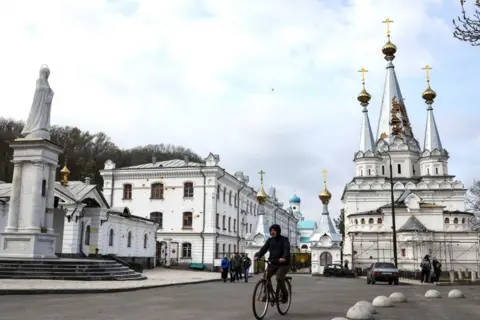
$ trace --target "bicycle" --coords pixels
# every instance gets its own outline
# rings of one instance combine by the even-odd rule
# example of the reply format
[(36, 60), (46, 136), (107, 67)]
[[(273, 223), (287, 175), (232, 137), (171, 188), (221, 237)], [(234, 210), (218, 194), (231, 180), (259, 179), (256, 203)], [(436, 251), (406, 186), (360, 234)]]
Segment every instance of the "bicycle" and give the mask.
[[(289, 310), (291, 305), (292, 291), (291, 285), (292, 277), (285, 276), (285, 282), (287, 287), (288, 295), (288, 301), (285, 303), (282, 302), (280, 298), (281, 292), (278, 283), (275, 292), (270, 279), (267, 280), (268, 267), (265, 268), (263, 277), (259, 280), (254, 289), (252, 305), (253, 311), (255, 318), (259, 320), (263, 319), (267, 312), (269, 304), (273, 307), (276, 303), (278, 312), (282, 315), (286, 315)], [(256, 306), (258, 302), (265, 302), (265, 305), (261, 314), (256, 311)], [(269, 260), (265, 260), (266, 264), (270, 264)], [(284, 305), (286, 308), (285, 310), (281, 310)]]

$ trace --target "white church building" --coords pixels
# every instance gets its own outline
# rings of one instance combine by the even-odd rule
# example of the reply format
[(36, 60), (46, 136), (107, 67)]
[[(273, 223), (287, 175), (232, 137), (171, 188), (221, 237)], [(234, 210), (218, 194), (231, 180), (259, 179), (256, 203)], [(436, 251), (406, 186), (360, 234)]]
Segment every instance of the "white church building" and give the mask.
[[(346, 185), (342, 198), (345, 212), (345, 225), (344, 258), (350, 260), (354, 268), (364, 268), (377, 261), (393, 262), (392, 215), (391, 191), (393, 193), (397, 244), (398, 268), (406, 270), (417, 270), (422, 259), (427, 254), (438, 259), (442, 264), (442, 270), (477, 270), (479, 261), (479, 233), (473, 231), (470, 225), (473, 214), (465, 210), (465, 196), (467, 191), (462, 182), (457, 180), (449, 171), (448, 165), (450, 156), (441, 141), (433, 113), (433, 104), (436, 94), (430, 87), (429, 68), (427, 65), (427, 87), (422, 96), (426, 103), (426, 125), (422, 129), (425, 133), (422, 146), (414, 135), (402, 95), (393, 62), (397, 48), (389, 39), (382, 50), (386, 60), (386, 75), (383, 95), (376, 136), (374, 137), (370, 124), (367, 107), (371, 97), (365, 89), (365, 84), (358, 98), (363, 109), (360, 144), (354, 155), (355, 173), (353, 180)], [(390, 176), (393, 175), (393, 192), (391, 189)]]
[[(116, 164), (108, 160), (100, 173), (104, 180), (104, 195), (111, 207), (127, 207), (134, 214), (157, 221), (159, 225), (157, 236), (158, 245), (157, 260), (159, 264), (169, 266), (180, 266), (211, 270), (224, 255), (230, 255), (236, 252), (245, 252), (245, 235), (252, 233), (257, 220), (258, 204), (256, 191), (249, 184), (250, 178), (239, 171), (232, 175), (219, 166), (220, 159), (218, 155), (210, 153), (203, 163), (191, 162), (187, 153), (182, 160), (157, 161), (154, 157), (151, 163), (121, 168), (116, 168)], [(275, 189), (271, 188), (265, 206), (266, 216), (269, 222), (280, 224), (284, 234), (290, 237), (292, 246), (298, 246), (297, 225), (298, 220), (290, 215), (276, 197)]]

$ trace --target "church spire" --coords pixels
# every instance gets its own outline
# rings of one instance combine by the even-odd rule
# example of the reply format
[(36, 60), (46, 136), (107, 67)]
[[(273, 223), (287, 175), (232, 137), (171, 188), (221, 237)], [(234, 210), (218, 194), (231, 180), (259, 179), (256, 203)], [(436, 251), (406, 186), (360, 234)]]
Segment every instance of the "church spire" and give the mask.
[(414, 139), (414, 137), (404, 103), (404, 101), (396, 75), (393, 62), (397, 48), (390, 40), (390, 23), (394, 22), (388, 18), (384, 22), (387, 26), (387, 43), (383, 46), (382, 51), (387, 62), (386, 69), (386, 75), (383, 95), (377, 131), (377, 141), (380, 139), (387, 141), (391, 138), (398, 137), (403, 138), (407, 142)]
[(436, 92), (431, 89), (430, 84), (430, 76), (429, 72), (432, 68), (428, 65), (421, 69), (426, 70), (426, 77), (427, 87), (425, 91), (423, 92), (422, 97), (427, 105), (427, 119), (425, 131), (424, 146), (424, 150), (432, 151), (436, 149), (440, 151), (443, 151), (442, 145), (433, 112), (433, 108), (432, 105), (436, 96)]
[(367, 106), (372, 96), (366, 91), (365, 86), (365, 72), (369, 72), (364, 67), (358, 71), (362, 73), (362, 90), (357, 98), (363, 108), (363, 114), (361, 131), (360, 136), (360, 151), (363, 152), (371, 151), (374, 152), (375, 150), (375, 141), (374, 141), (368, 114)]

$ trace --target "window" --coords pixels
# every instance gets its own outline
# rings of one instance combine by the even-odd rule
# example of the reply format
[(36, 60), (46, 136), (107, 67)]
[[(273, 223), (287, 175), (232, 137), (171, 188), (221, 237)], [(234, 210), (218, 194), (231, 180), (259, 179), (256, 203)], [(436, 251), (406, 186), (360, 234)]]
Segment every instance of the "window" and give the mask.
[(184, 212), (183, 215), (183, 228), (192, 228), (193, 224), (193, 216), (192, 212)]
[(250, 212), (253, 213), (253, 204), (251, 201), (250, 206)]
[(363, 217), (361, 220), (361, 224), (365, 224), (365, 219)]
[(372, 218), (370, 218), (368, 222), (369, 224), (373, 224), (374, 223), (374, 219)]
[(370, 177), (371, 173), (371, 169), (368, 169), (368, 174)]
[(249, 228), (249, 232), (252, 233), (252, 224), (250, 224)]
[(128, 232), (127, 241), (127, 247), (130, 248), (131, 246), (132, 236), (132, 232), (130, 231)]
[(229, 191), (229, 204), (231, 207), (232, 203), (232, 191)]
[(257, 207), (255, 203), (254, 205), (254, 209), (253, 207), (254, 212), (255, 216), (257, 212)]
[(407, 249), (403, 248), (402, 247), (401, 252), (402, 257), (406, 257), (406, 250)]
[(144, 249), (147, 249), (148, 237), (148, 235), (146, 234), (144, 234)]
[(323, 266), (330, 264), (332, 264), (332, 255), (328, 252), (323, 252), (320, 256), (320, 265)]
[(227, 216), (223, 215), (222, 220), (222, 224), (223, 230), (226, 230), (226, 217)]
[(220, 198), (220, 192), (221, 186), (219, 185), (221, 184), (217, 185), (217, 190), (216, 199), (219, 200)]
[(377, 220), (377, 224), (382, 224), (383, 220), (382, 222), (382, 218), (378, 218)]
[(109, 246), (112, 247), (113, 247), (114, 243), (114, 231), (115, 230), (111, 229), (109, 231)]
[(226, 203), (226, 187), (224, 187), (223, 192), (223, 202)]
[(464, 218), (462, 218), (462, 224), (465, 224), (466, 223), (466, 219)]
[(219, 255), (219, 243), (216, 243), (216, 256), (218, 259)]
[(358, 219), (355, 219), (354, 222), (357, 226), (358, 224)]
[(194, 194), (194, 190), (193, 183), (189, 182), (185, 182), (187, 183), (184, 183), (184, 198), (193, 198)]
[(163, 227), (163, 213), (161, 212), (151, 212), (150, 215), (150, 220), (154, 221), (159, 224), (159, 228), (162, 229)]
[(151, 185), (151, 199), (164, 199), (164, 188), (163, 184), (159, 183), (155, 183)]
[(42, 197), (46, 197), (46, 191), (47, 183), (45, 179), (43, 179), (42, 182), (41, 193)]
[(229, 244), (228, 247), (228, 253), (230, 256), (231, 252), (231, 244)]
[(415, 177), (416, 173), (415, 167), (416, 166), (412, 165), (412, 172)]
[(249, 211), (249, 202), (247, 199), (246, 206), (246, 213), (250, 212)]
[(458, 218), (454, 218), (454, 219), (453, 223), (456, 224), (458, 224)]
[(218, 212), (216, 215), (216, 228), (219, 229), (220, 228), (219, 225), (220, 214)]
[(385, 175), (385, 167), (386, 166), (382, 165), (382, 175)]
[(439, 170), (438, 167), (435, 167), (435, 173), (438, 174), (439, 174)]
[(236, 193), (234, 196), (234, 207), (238, 207), (238, 198)]
[(447, 224), (451, 223), (450, 222), (448, 217), (444, 219), (444, 223)]
[(229, 217), (228, 220), (228, 231), (231, 231), (231, 217)]
[(225, 255), (226, 251), (226, 244), (223, 244), (222, 247), (222, 255)]
[(125, 184), (123, 187), (123, 198), (124, 200), (128, 200), (132, 199), (132, 185), (130, 184)]
[(363, 169), (361, 169), (360, 172), (360, 176), (363, 176)]
[(182, 246), (182, 258), (191, 258), (192, 256), (192, 247), (191, 243), (183, 243)]
[(85, 231), (85, 245), (90, 245), (90, 234), (91, 230), (90, 225), (87, 225)]
[(401, 174), (401, 164), (397, 164), (397, 170), (398, 174)]
[(236, 232), (237, 231), (236, 224), (236, 219), (234, 219), (233, 222), (233, 231)]
[(430, 175), (430, 171), (428, 167), (427, 170), (427, 175)]

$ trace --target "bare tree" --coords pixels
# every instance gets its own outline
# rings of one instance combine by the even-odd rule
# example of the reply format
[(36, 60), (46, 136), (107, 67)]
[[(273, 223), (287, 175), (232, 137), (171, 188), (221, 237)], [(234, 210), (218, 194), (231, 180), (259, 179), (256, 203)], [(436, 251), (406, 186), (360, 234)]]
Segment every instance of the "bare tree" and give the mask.
[[(462, 15), (453, 20), (454, 28), (454, 32), (453, 34), (455, 38), (465, 42), (470, 42), (472, 46), (480, 46), (480, 13), (479, 9), (475, 9), (472, 17), (468, 17), (465, 8), (465, 4), (466, 0), (459, 0), (462, 8)], [(480, 0), (475, 0), (474, 6), (480, 9)]]
[(476, 215), (470, 219), (469, 223), (474, 230), (480, 230), (480, 180), (474, 180), (473, 184), (467, 193), (466, 202), (467, 211), (471, 212)]

